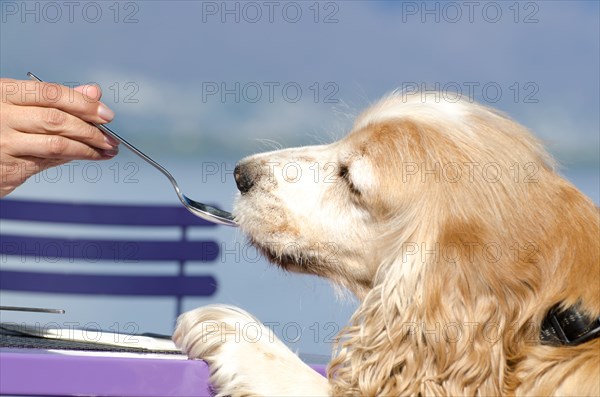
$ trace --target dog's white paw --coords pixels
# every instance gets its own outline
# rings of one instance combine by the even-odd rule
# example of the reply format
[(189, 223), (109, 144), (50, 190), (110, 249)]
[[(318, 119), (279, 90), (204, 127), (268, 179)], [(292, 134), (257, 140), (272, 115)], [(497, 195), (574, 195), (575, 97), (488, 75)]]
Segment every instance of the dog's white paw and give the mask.
[(199, 308), (183, 314), (179, 317), (173, 339), (175, 343), (188, 357), (203, 359), (208, 363), (211, 374), (210, 381), (218, 396), (327, 396), (329, 387), (327, 380), (321, 376), (304, 363), (275, 336), (273, 332), (245, 311), (235, 307), (220, 305), (213, 305)]

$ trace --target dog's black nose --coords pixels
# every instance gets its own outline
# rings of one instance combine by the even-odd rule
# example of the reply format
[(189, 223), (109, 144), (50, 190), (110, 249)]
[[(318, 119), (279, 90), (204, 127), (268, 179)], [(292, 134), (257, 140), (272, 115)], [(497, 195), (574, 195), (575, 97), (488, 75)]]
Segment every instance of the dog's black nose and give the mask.
[(238, 190), (242, 193), (246, 193), (252, 188), (254, 184), (254, 180), (252, 174), (249, 169), (250, 167), (238, 164), (237, 164), (234, 170), (234, 176)]

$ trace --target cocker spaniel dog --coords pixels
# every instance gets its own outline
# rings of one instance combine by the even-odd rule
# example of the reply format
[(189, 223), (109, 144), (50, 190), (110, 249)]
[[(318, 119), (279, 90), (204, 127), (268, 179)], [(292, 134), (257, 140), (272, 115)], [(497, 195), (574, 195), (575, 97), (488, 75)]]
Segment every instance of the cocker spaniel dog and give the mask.
[[(353, 292), (360, 301), (359, 307), (338, 337), (326, 379), (305, 364), (255, 318), (240, 309), (227, 306), (207, 306), (181, 315), (173, 340), (189, 357), (203, 359), (209, 364), (212, 384), (218, 396), (489, 396), (600, 395), (600, 232), (599, 213), (593, 202), (555, 172), (552, 158), (526, 129), (499, 112), (465, 99), (451, 103), (420, 94), (395, 93), (378, 102), (359, 117), (349, 135), (332, 144), (273, 151), (244, 158), (233, 172), (240, 192), (233, 212), (241, 229), (269, 260), (287, 270), (323, 276)], [(255, 338), (239, 338), (239, 329), (253, 323)]]

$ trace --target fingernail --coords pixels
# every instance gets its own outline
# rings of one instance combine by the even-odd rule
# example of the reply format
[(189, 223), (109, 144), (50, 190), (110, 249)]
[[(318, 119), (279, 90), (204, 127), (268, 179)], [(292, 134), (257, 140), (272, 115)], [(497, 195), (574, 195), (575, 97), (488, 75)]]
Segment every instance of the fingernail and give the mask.
[(106, 135), (104, 135), (104, 142), (113, 147), (117, 147), (119, 144), (119, 142), (115, 139), (113, 137)]
[(105, 105), (101, 103), (100, 104), (98, 108), (98, 116), (104, 120), (104, 121), (109, 122), (114, 118), (114, 112)]
[(116, 148), (108, 149), (103, 151), (104, 156), (107, 157), (111, 158), (117, 155), (119, 151), (118, 147), (114, 147)]

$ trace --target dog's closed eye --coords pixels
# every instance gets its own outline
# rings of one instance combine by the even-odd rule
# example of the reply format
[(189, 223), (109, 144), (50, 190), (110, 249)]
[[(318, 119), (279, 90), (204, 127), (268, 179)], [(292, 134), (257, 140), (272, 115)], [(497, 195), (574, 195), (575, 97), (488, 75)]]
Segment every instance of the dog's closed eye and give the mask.
[(360, 191), (352, 181), (349, 168), (346, 164), (341, 164), (339, 167), (338, 177), (345, 183), (352, 194), (358, 197), (362, 194), (361, 193)]

